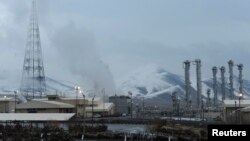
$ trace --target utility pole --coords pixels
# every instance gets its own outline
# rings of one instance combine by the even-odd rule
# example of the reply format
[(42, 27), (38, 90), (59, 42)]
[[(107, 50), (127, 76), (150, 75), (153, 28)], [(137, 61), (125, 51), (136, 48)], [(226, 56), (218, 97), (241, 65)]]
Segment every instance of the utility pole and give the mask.
[(15, 103), (14, 108), (14, 113), (16, 113), (16, 101), (17, 103), (16, 99), (17, 95), (17, 91), (14, 91), (15, 97), (14, 96), (15, 100), (15, 101), (14, 105)]
[(93, 109), (94, 105), (93, 100), (94, 102), (95, 94), (92, 99), (92, 128), (93, 126), (93, 116), (94, 112)]
[(80, 90), (80, 86), (75, 86), (76, 93), (75, 104), (75, 108), (76, 112), (75, 110), (76, 117), (78, 117), (78, 106), (77, 108), (78, 104), (78, 95)]
[(85, 101), (85, 96), (83, 92), (81, 90), (81, 93), (83, 97), (83, 108), (82, 106), (83, 110), (83, 131), (82, 140), (84, 140), (85, 130), (85, 112), (86, 108)]
[(102, 89), (103, 99), (103, 117), (105, 114), (105, 88)]
[(144, 121), (144, 98), (143, 96), (142, 107), (142, 115)]
[(131, 97), (131, 120), (133, 116), (133, 110), (132, 97), (132, 92), (129, 91), (128, 93)]

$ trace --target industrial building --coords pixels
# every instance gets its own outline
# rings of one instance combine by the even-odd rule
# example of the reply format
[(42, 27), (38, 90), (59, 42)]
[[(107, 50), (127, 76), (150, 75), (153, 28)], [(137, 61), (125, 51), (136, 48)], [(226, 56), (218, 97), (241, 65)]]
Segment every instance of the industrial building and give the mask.
[(250, 106), (243, 108), (239, 111), (241, 111), (240, 114), (242, 119), (241, 120), (241, 124), (250, 124)]
[[(56, 95), (48, 95), (48, 97), (47, 98), (39, 99), (34, 99), (25, 103), (17, 104), (12, 104), (12, 108), (7, 112), (26, 113), (74, 113), (78, 116), (82, 116), (85, 115), (85, 117), (91, 117), (97, 115), (105, 116), (109, 116), (114, 114), (114, 104), (112, 103), (103, 103), (103, 101), (99, 98), (98, 97), (94, 99), (90, 98), (63, 98), (59, 97)], [(7, 103), (4, 101), (0, 101), (0, 109), (6, 109), (8, 106), (4, 103)], [(5, 112), (3, 111), (3, 113), (7, 113)], [(14, 101), (16, 100), (11, 100)]]
[(74, 105), (69, 104), (56, 101), (42, 100), (32, 100), (26, 103), (17, 104), (16, 107), (16, 113), (74, 113), (75, 107)]
[(109, 102), (114, 103), (115, 107), (115, 115), (120, 115), (124, 114), (129, 115), (127, 114), (131, 113), (131, 98), (127, 96), (115, 96), (117, 95), (109, 97)]
[(12, 97), (3, 96), (5, 97), (1, 97), (0, 100), (0, 113), (9, 113), (14, 112), (15, 102), (15, 98), (10, 98)]
[(246, 124), (250, 124), (250, 100), (225, 100), (223, 106), (223, 121), (229, 123), (236, 123), (240, 124), (244, 123)]
[(97, 97), (93, 98), (86, 98), (78, 97), (77, 99), (75, 98), (61, 98), (57, 97), (56, 100), (57, 101), (74, 105), (74, 106), (77, 105), (75, 109), (78, 116), (83, 116), (84, 111), (85, 112), (85, 116), (88, 117), (92, 116), (92, 112), (94, 115), (109, 116), (114, 114), (114, 104), (112, 103), (104, 103), (101, 98)]

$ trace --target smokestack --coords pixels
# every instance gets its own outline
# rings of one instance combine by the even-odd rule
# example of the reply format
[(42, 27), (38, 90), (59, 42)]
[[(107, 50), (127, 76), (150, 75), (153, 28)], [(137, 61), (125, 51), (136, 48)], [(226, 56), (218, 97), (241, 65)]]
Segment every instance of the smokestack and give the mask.
[(191, 85), (190, 80), (190, 61), (186, 60), (184, 63), (185, 75), (185, 91), (186, 95), (184, 96), (186, 96), (185, 101), (186, 99), (186, 105), (187, 111), (191, 110), (191, 104), (192, 102), (190, 98), (190, 83)]
[(217, 105), (218, 98), (217, 95), (218, 86), (217, 85), (217, 68), (215, 65), (212, 69), (213, 73), (213, 85), (214, 99), (214, 107), (218, 106)]
[(230, 99), (233, 100), (235, 98), (234, 95), (233, 80), (233, 69), (234, 63), (231, 59), (228, 63), (229, 67), (229, 78), (230, 92)]
[(200, 110), (201, 108), (201, 98), (202, 92), (201, 77), (201, 60), (200, 59), (196, 59), (195, 61), (196, 65), (196, 69), (197, 83), (197, 110)]
[(221, 85), (222, 97), (222, 101), (226, 100), (225, 99), (225, 74), (224, 76), (225, 72), (225, 68), (223, 65), (220, 69), (221, 73), (221, 78), (222, 84)]
[(242, 94), (242, 98), (244, 96), (243, 91), (243, 82), (242, 75), (243, 65), (242, 64), (238, 64), (240, 65), (236, 65), (238, 66), (239, 74), (239, 85), (240, 83), (239, 90), (240, 94)]

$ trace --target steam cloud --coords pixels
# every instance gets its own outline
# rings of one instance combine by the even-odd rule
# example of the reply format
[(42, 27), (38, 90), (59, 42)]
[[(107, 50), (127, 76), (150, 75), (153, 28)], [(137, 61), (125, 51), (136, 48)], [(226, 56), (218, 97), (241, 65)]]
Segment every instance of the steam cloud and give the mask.
[(96, 49), (94, 36), (86, 30), (82, 28), (77, 28), (74, 23), (70, 23), (65, 26), (57, 30), (54, 34), (52, 38), (52, 43), (57, 49), (59, 53), (62, 58), (61, 60), (65, 61), (66, 67), (71, 74), (72, 78), (71, 78), (73, 82), (81, 86), (86, 94), (86, 93), (90, 96), (96, 95), (102, 96), (102, 90), (105, 89), (105, 95), (112, 95), (115, 91), (115, 86), (113, 78), (107, 65), (104, 64), (101, 60)]

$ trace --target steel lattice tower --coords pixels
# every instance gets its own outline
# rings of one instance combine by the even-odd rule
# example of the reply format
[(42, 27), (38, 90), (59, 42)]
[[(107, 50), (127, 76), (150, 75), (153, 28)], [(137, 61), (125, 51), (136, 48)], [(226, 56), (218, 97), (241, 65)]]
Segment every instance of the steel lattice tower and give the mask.
[(21, 85), (20, 90), (21, 94), (23, 94), (27, 99), (31, 99), (37, 97), (41, 97), (45, 94), (46, 90), (45, 76), (44, 72), (44, 68), (42, 56), (42, 52), (41, 45), (39, 29), (37, 14), (36, 9), (36, 1), (34, 0), (32, 2), (32, 6), (29, 25), (28, 30), (28, 34), (27, 38), (26, 49), (24, 58), (23, 69)]

